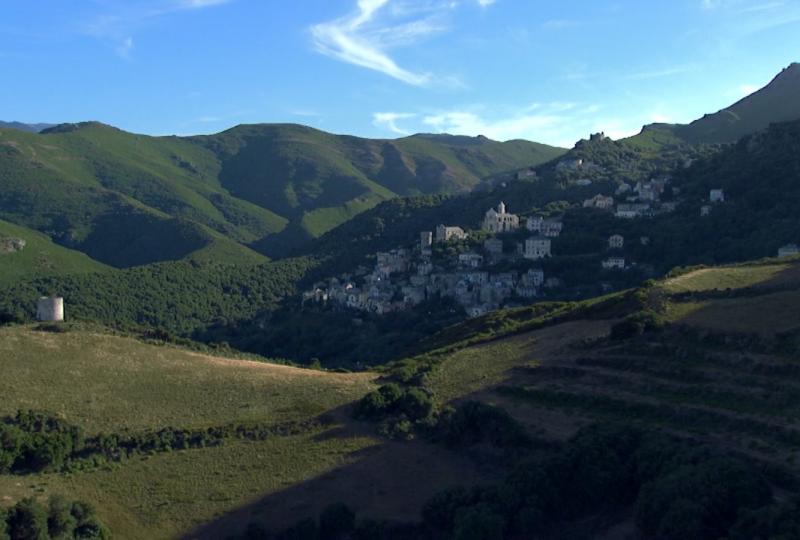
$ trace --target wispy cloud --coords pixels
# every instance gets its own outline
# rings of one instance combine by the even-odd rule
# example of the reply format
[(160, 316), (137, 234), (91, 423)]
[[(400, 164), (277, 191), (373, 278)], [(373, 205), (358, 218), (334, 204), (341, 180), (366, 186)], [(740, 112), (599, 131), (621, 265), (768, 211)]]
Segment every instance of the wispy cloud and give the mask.
[(409, 84), (420, 86), (428, 83), (431, 79), (431, 75), (406, 69), (400, 66), (388, 53), (389, 48), (409, 44), (423, 37), (443, 30), (430, 16), (396, 25), (387, 24), (378, 18), (379, 12), (388, 6), (390, 0), (358, 0), (356, 12), (344, 17), (312, 26), (311, 31), (316, 49), (321, 53), (341, 61), (377, 71)]
[(695, 69), (695, 66), (691, 65), (680, 65), (678, 66), (674, 66), (657, 69), (638, 71), (624, 76), (624, 79), (629, 80), (642, 80), (662, 78), (686, 73)]
[(373, 113), (373, 125), (380, 128), (388, 130), (395, 134), (402, 135), (410, 135), (411, 132), (398, 126), (397, 123), (400, 120), (413, 118), (417, 115), (413, 113), (381, 112)]
[[(410, 85), (425, 86), (434, 82), (457, 87), (463, 84), (453, 76), (436, 76), (429, 72), (403, 67), (391, 54), (392, 49), (414, 45), (427, 37), (450, 30), (445, 18), (447, 14), (466, 2), (458, 0), (357, 0), (355, 8), (350, 14), (311, 26), (310, 31), (314, 46), (318, 52), (337, 60), (379, 72)], [(482, 8), (487, 8), (498, 0), (469, 0)]]
[(129, 59), (134, 48), (134, 39), (133, 35), (141, 26), (165, 16), (185, 11), (194, 11), (230, 3), (235, 0), (152, 0), (143, 2), (122, 2), (114, 1), (102, 3), (107, 10), (81, 26), (79, 32), (102, 40), (112, 44), (115, 51), (121, 58)]

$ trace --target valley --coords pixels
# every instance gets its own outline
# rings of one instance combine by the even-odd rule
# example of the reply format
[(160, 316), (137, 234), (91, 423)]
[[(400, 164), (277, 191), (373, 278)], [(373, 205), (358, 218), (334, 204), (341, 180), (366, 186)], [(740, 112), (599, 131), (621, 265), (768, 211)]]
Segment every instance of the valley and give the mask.
[[(763, 88), (720, 111), (687, 124), (653, 124), (619, 141), (597, 132), (568, 149), (521, 140), (423, 133), (382, 140), (339, 135), (296, 124), (245, 124), (207, 135), (149, 137), (96, 122), (41, 124), (0, 123), (0, 514), (0, 540), (67, 538), (290, 540), (716, 539), (797, 538), (800, 497), (800, 416), (797, 356), (800, 352), (800, 67), (793, 63)], [(42, 522), (49, 532), (34, 536), (26, 520)], [(411, 122), (416, 113), (386, 113)]]

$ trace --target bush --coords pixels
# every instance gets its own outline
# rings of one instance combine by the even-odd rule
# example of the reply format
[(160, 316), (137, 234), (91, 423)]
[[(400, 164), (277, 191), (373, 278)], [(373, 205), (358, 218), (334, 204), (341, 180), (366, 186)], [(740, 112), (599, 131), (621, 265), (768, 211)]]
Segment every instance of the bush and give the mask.
[(656, 313), (650, 310), (645, 310), (633, 314), (627, 317), (622, 321), (612, 326), (610, 339), (619, 340), (629, 339), (651, 331), (657, 330), (663, 327), (664, 323), (662, 318)]
[(453, 412), (440, 419), (438, 430), (445, 443), (451, 447), (467, 447), (482, 443), (488, 443), (499, 448), (527, 447), (531, 442), (523, 427), (504, 410), (476, 401), (470, 401), (461, 405)]
[(9, 534), (12, 540), (49, 540), (47, 512), (34, 498), (26, 498), (15, 505), (9, 512), (7, 520)]
[(454, 540), (503, 540), (504, 522), (503, 518), (492, 511), (490, 507), (485, 503), (481, 503), (476, 505), (460, 509), (456, 512), (454, 524)]
[(744, 511), (731, 530), (729, 540), (800, 540), (800, 500), (795, 499), (786, 504), (781, 505), (775, 504), (763, 507), (757, 510)]
[(296, 524), (279, 536), (280, 540), (320, 540), (320, 535), (319, 528), (316, 520), (312, 518), (307, 518), (296, 523)]
[(325, 508), (320, 516), (319, 523), (319, 528), (321, 537), (327, 540), (334, 540), (341, 538), (350, 533), (355, 529), (355, 514), (349, 507), (342, 503), (334, 503)]
[(60, 496), (53, 496), (50, 500), (47, 523), (50, 536), (54, 538), (73, 538), (74, 532), (78, 525), (78, 521), (72, 512), (72, 505), (67, 500)]
[(757, 472), (738, 461), (722, 458), (716, 458), (697, 465), (687, 465), (661, 478), (655, 479), (644, 486), (637, 502), (637, 522), (643, 531), (651, 537), (665, 540), (691, 538), (724, 538), (742, 511), (759, 507), (771, 502), (771, 490)]

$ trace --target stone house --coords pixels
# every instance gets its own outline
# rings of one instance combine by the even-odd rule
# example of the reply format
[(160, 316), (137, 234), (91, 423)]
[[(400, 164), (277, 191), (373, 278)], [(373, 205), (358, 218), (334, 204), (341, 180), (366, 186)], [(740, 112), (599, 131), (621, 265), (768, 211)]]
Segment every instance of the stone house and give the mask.
[(484, 259), (482, 255), (472, 252), (468, 252), (459, 254), (459, 263), (461, 266), (473, 268), (478, 268), (483, 265), (483, 261)]
[(611, 209), (614, 205), (614, 201), (613, 197), (605, 196), (601, 194), (598, 194), (593, 197), (589, 199), (584, 200), (583, 205), (584, 209), (585, 208)]
[(610, 269), (625, 270), (625, 259), (622, 257), (610, 257), (602, 261), (602, 269)]
[(535, 236), (525, 240), (524, 258), (531, 260), (536, 260), (545, 258), (551, 256), (551, 239), (544, 236)]
[(503, 240), (496, 238), (489, 238), (484, 241), (484, 249), (490, 254), (495, 255), (499, 255), (503, 253)]
[(616, 234), (609, 237), (608, 242), (609, 249), (619, 249), (623, 248), (624, 244), (624, 236)]
[(483, 230), (494, 234), (513, 231), (519, 228), (519, 216), (506, 212), (506, 205), (500, 201), (496, 209), (492, 208), (486, 212), (482, 226)]
[(541, 227), (541, 235), (552, 238), (559, 236), (563, 229), (563, 222), (558, 218), (552, 218), (543, 220)]
[(435, 240), (440, 243), (444, 242), (448, 242), (452, 240), (463, 240), (467, 238), (467, 235), (462, 228), (455, 226), (438, 225), (436, 229)]

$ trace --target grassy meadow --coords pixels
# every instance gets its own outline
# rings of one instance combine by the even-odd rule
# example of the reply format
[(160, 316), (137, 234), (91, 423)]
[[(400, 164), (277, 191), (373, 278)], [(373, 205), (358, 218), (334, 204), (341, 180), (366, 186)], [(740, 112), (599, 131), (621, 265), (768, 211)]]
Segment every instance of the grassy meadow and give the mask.
[(69, 474), (0, 475), (0, 502), (6, 506), (29, 494), (43, 498), (58, 492), (93, 503), (117, 538), (145, 539), (176, 538), (191, 528), (265, 496), (348, 464), (362, 452), (379, 441), (356, 432), (326, 437), (345, 417), (334, 410), (355, 400), (373, 388), (373, 374), (334, 374), (260, 362), (211, 357), (167, 346), (148, 345), (130, 338), (85, 332), (47, 333), (24, 327), (0, 328), (0, 365), (4, 375), (0, 381), (0, 414), (11, 415), (19, 408), (50, 411), (83, 428), (88, 434), (155, 429), (167, 426), (200, 427), (242, 422), (276, 423), (309, 420), (333, 410), (334, 424), (292, 436), (276, 436), (257, 442), (230, 440), (221, 446), (136, 457), (98, 469)]

